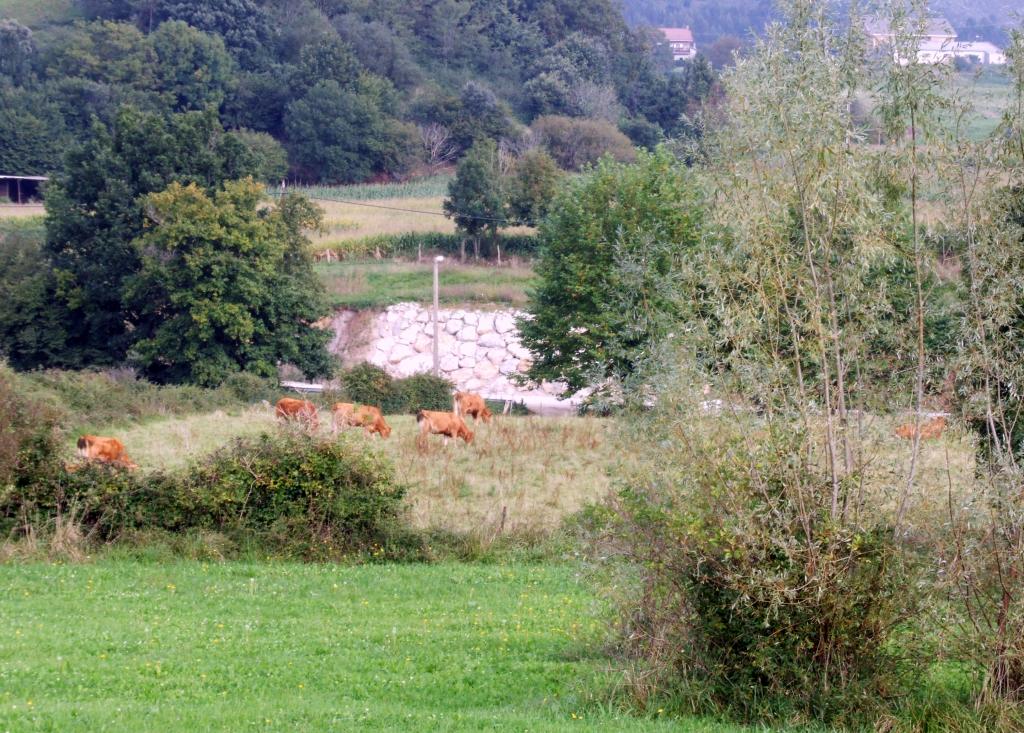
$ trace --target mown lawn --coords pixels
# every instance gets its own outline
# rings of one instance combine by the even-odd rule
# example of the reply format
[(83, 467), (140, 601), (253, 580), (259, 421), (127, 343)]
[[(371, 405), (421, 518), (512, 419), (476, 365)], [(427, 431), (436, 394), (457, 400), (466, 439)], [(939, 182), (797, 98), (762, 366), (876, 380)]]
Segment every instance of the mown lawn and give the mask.
[(707, 721), (632, 717), (609, 709), (594, 693), (607, 689), (599, 647), (604, 621), (603, 611), (568, 566), (394, 565), (352, 567), (290, 564), (164, 564), (110, 558), (93, 565), (0, 565), (0, 731), (362, 731), (558, 731), (739, 730)]
[[(336, 307), (363, 308), (379, 308), (405, 301), (432, 302), (433, 282), (432, 263), (380, 261), (345, 261), (317, 265), (317, 271), (326, 288), (331, 304)], [(522, 306), (526, 301), (526, 290), (534, 284), (534, 273), (529, 266), (500, 267), (466, 264), (451, 261), (445, 263), (439, 277), (440, 288), (439, 297), (443, 304), (489, 304)]]

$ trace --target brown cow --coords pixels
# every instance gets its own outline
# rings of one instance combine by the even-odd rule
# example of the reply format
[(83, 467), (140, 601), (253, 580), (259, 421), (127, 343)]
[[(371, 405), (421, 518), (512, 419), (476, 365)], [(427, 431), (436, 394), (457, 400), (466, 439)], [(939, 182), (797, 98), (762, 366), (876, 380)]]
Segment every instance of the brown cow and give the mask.
[(416, 417), (420, 430), (418, 441), (421, 448), (425, 446), (425, 442), (428, 434), (439, 434), (444, 436), (444, 445), (448, 444), (448, 438), (462, 438), (468, 445), (473, 441), (474, 435), (460, 416), (454, 413), (420, 410)]
[(383, 438), (388, 438), (391, 433), (391, 429), (385, 421), (380, 408), (366, 405), (356, 405), (352, 403), (335, 403), (332, 409), (332, 433), (337, 434), (339, 426), (363, 427), (369, 436), (376, 432)]
[(294, 420), (306, 423), (308, 427), (315, 431), (319, 429), (319, 417), (316, 405), (310, 401), (284, 397), (278, 401), (275, 408), (275, 416), (285, 421)]
[[(939, 416), (931, 420), (920, 425), (920, 439), (937, 439), (941, 437), (943, 431), (947, 423), (945, 416)], [(913, 439), (915, 435), (915, 423), (905, 423), (896, 428), (895, 433), (898, 437), (906, 439)]]
[(82, 435), (77, 442), (78, 455), (83, 459), (116, 465), (125, 467), (129, 469), (134, 469), (138, 467), (129, 457), (122, 442), (116, 438), (87, 435)]
[(481, 418), (484, 423), (489, 423), (492, 417), (492, 413), (487, 406), (483, 398), (478, 394), (467, 392), (456, 392), (454, 396), (455, 408), (455, 413), (459, 415), (467, 415), (473, 417), (475, 421)]

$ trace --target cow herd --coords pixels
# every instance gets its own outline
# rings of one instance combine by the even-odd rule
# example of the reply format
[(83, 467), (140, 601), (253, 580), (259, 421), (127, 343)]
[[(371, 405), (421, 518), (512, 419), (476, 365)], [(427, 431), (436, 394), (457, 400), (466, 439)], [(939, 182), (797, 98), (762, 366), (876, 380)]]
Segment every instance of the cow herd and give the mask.
[[(432, 434), (443, 436), (446, 446), (449, 438), (461, 439), (469, 445), (474, 440), (474, 433), (465, 422), (464, 416), (472, 417), (474, 421), (490, 422), (493, 415), (480, 395), (467, 392), (455, 392), (452, 412), (420, 410), (415, 414), (419, 432), (418, 443), (421, 448), (425, 447), (428, 436)], [(381, 408), (377, 406), (351, 403), (336, 403), (331, 407), (332, 423), (332, 434), (336, 435), (339, 430), (350, 427), (363, 428), (368, 435), (376, 434), (386, 439), (391, 435), (391, 428), (385, 420)], [(282, 421), (300, 423), (313, 432), (319, 430), (320, 425), (318, 407), (311, 401), (293, 398), (282, 398), (275, 404), (275, 417)]]

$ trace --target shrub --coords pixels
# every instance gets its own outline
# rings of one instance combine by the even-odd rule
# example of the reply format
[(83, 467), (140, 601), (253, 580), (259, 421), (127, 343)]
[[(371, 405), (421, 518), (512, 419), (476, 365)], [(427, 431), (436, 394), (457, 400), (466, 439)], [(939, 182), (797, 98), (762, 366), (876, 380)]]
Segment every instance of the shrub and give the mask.
[(265, 434), (255, 439), (239, 440), (198, 463), (183, 480), (179, 499), (182, 513), (189, 525), (234, 534), (250, 535), (276, 549), (311, 559), (338, 559), (355, 555), (388, 558), (408, 557), (416, 552), (416, 540), (402, 529), (399, 520), (405, 488), (396, 483), (392, 467), (384, 457), (355, 442), (318, 439), (303, 435), (272, 436)]
[(417, 374), (396, 382), (396, 386), (402, 397), (404, 413), (414, 414), (420, 410), (448, 411), (452, 409), (454, 385), (447, 379), (429, 374)]
[(393, 378), (383, 369), (365, 362), (343, 372), (339, 377), (345, 394), (350, 401), (360, 404), (378, 406), (386, 413), (402, 412), (403, 398), (396, 386)]
[(635, 160), (636, 152), (629, 138), (612, 123), (601, 120), (572, 118), (557, 116), (544, 116), (536, 118), (532, 126), (533, 133), (562, 169), (569, 170), (578, 170), (595, 163), (606, 154), (621, 163)]
[(8, 532), (16, 525), (25, 522), (32, 507), (32, 500), (37, 486), (49, 485), (59, 472), (59, 434), (60, 414), (58, 410), (27, 396), (20, 390), (16, 376), (0, 364), (0, 531)]
[(805, 439), (792, 425), (760, 426), (755, 419), (731, 424), (718, 418), (694, 418), (683, 442), (670, 439), (679, 422), (668, 418), (664, 426), (649, 426), (657, 443), (657, 467), (625, 488), (612, 501), (602, 553), (613, 548), (628, 560), (632, 582), (623, 606), (624, 649), (640, 671), (633, 680), (639, 699), (668, 692), (686, 709), (727, 710), (746, 720), (797, 717), (848, 723), (879, 711), (880, 701), (900, 689), (902, 666), (897, 661), (892, 640), (896, 626), (916, 613), (908, 570), (891, 528), (883, 523), (836, 522), (829, 515), (831, 484), (827, 472), (797, 459)]
[(240, 402), (249, 404), (259, 402), (263, 400), (274, 402), (278, 397), (280, 390), (277, 380), (264, 378), (247, 372), (239, 372), (229, 376), (222, 385), (222, 389)]

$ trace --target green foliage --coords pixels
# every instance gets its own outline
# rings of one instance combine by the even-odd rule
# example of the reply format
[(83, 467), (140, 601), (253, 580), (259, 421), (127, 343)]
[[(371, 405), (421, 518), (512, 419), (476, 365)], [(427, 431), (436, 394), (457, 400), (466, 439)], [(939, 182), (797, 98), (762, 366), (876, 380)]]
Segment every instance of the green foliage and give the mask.
[(51, 182), (47, 191), (47, 240), (45, 250), (52, 264), (57, 287), (52, 300), (55, 306), (66, 310), (76, 326), (64, 347), (60, 363), (67, 365), (102, 365), (122, 362), (138, 335), (134, 333), (135, 314), (125, 305), (126, 283), (143, 265), (133, 242), (143, 233), (145, 218), (142, 201), (146, 195), (164, 190), (171, 182), (192, 183), (211, 191), (225, 180), (250, 175), (252, 163), (237, 140), (225, 135), (214, 112), (194, 112), (165, 117), (126, 108), (120, 112), (111, 130), (96, 127), (91, 138), (68, 153), (64, 173)]
[(448, 380), (428, 374), (418, 374), (402, 379), (394, 379), (382, 368), (365, 362), (342, 372), (339, 376), (345, 397), (351, 402), (379, 407), (386, 414), (414, 414), (422, 409), (442, 411), (451, 411), (454, 387)]
[(206, 34), (180, 21), (165, 22), (147, 39), (153, 53), (153, 73), (156, 91), (162, 96), (165, 108), (178, 112), (219, 108), (224, 99), (235, 72), (234, 63), (219, 36)]
[(447, 379), (429, 374), (417, 374), (397, 381), (396, 386), (401, 396), (403, 404), (403, 411), (408, 414), (416, 414), (419, 410), (452, 411), (454, 384)]
[(0, 137), (0, 169), (15, 175), (43, 175), (59, 170), (63, 146), (66, 142), (65, 123), (58, 106), (43, 93), (17, 87), (12, 87), (0, 81), (0, 124), (6, 132)]
[(416, 543), (402, 531), (399, 519), (405, 488), (396, 483), (392, 466), (380, 455), (355, 442), (317, 439), (302, 435), (264, 436), (251, 440), (240, 440), (195, 465), (183, 480), (179, 499), (186, 523), (232, 533), (250, 533), (288, 554), (313, 559), (339, 559), (358, 555), (377, 559), (416, 558)]
[(574, 119), (556, 116), (542, 116), (532, 124), (532, 130), (537, 139), (561, 168), (575, 172), (597, 162), (601, 157), (607, 155), (622, 163), (634, 160), (636, 152), (629, 139), (612, 123), (600, 120), (584, 119)]
[(60, 414), (56, 409), (24, 394), (19, 388), (16, 376), (0, 362), (0, 456), (0, 523), (6, 531), (11, 523), (27, 518), (12, 502), (11, 497), (33, 490), (33, 486), (51, 481), (57, 472)]
[(330, 369), (326, 351), (327, 334), (309, 325), (326, 312), (312, 272), (304, 231), (319, 224), (319, 210), (290, 196), (269, 212), (258, 209), (264, 200), (262, 186), (250, 181), (228, 183), (210, 199), (198, 186), (173, 183), (166, 191), (147, 196), (143, 204), (151, 224), (134, 244), (142, 266), (128, 282), (124, 297), (138, 315), (132, 357), (148, 376), (163, 382), (186, 382), (215, 387), (236, 371), (248, 371), (267, 377), (275, 375), (278, 362), (294, 363), (310, 376), (325, 374)]
[(362, 76), (356, 88), (347, 88), (332, 79), (316, 83), (302, 98), (289, 105), (285, 120), (293, 161), (299, 168), (303, 176), (334, 183), (351, 183), (368, 179), (373, 175), (387, 172), (400, 173), (407, 169), (416, 143), (412, 129), (395, 118), (389, 110), (391, 90), (381, 87), (370, 77)]
[(448, 196), (444, 202), (444, 213), (454, 220), (459, 229), (475, 238), (486, 229), (493, 241), (498, 228), (506, 224), (501, 171), (499, 165), (497, 147), (491, 139), (482, 139), (475, 143), (459, 164), (454, 178), (449, 185)]
[(556, 163), (547, 153), (541, 150), (530, 150), (518, 159), (506, 183), (507, 193), (507, 204), (511, 220), (520, 224), (535, 226), (547, 214), (549, 206), (555, 197), (562, 175)]
[[(424, 232), (420, 233), (392, 234), (377, 235), (340, 242), (333, 247), (342, 257), (376, 257), (409, 258), (414, 257), (421, 253), (438, 253), (450, 256), (459, 255), (464, 241), (463, 235), (435, 232)], [(520, 234), (498, 233), (495, 240), (504, 255), (530, 257), (536, 254), (538, 245), (538, 238), (532, 234)]]
[(19, 85), (26, 81), (31, 69), (32, 56), (36, 53), (36, 47), (31, 30), (15, 20), (7, 18), (0, 18), (0, 74), (13, 84)]
[(287, 153), (281, 144), (268, 133), (244, 129), (231, 132), (245, 147), (254, 160), (253, 175), (257, 180), (271, 184), (275, 184), (284, 179), (288, 171), (288, 164)]
[(43, 230), (34, 224), (22, 227), (0, 227), (0, 356), (17, 369), (30, 369), (41, 364), (62, 364), (64, 356), (64, 348), (68, 333), (68, 312), (53, 302), (54, 278), (42, 249)]
[[(625, 602), (626, 652), (638, 661), (653, 687), (676, 696), (672, 703), (684, 709), (727, 710), (745, 720), (808, 718), (847, 724), (876, 719), (885, 698), (912, 682), (892, 645), (895, 627), (919, 613), (902, 552), (887, 525), (847, 526), (830, 520), (831, 485), (827, 474), (804, 463), (778, 461), (775, 454), (798, 455), (802, 438), (779, 425), (780, 433), (752, 418), (737, 424), (680, 411), (676, 392), (658, 392), (672, 407), (634, 426), (659, 447), (650, 469), (611, 502), (605, 548), (618, 547), (637, 574), (632, 599)], [(681, 418), (701, 424), (702, 430), (686, 430), (686, 440), (672, 439)]]
[(365, 362), (341, 373), (339, 377), (345, 397), (351, 402), (379, 407), (384, 413), (391, 414), (404, 412), (404, 399), (393, 379), (384, 369)]
[(537, 380), (565, 381), (572, 391), (608, 377), (624, 377), (632, 373), (651, 346), (665, 336), (683, 314), (688, 292), (680, 286), (686, 260), (700, 242), (704, 217), (702, 195), (691, 174), (664, 149), (651, 153), (641, 152), (634, 166), (603, 159), (594, 170), (565, 184), (540, 227), (541, 256), (536, 268), (540, 281), (527, 307), (532, 317), (519, 323), (524, 344), (536, 355), (528, 376)]

